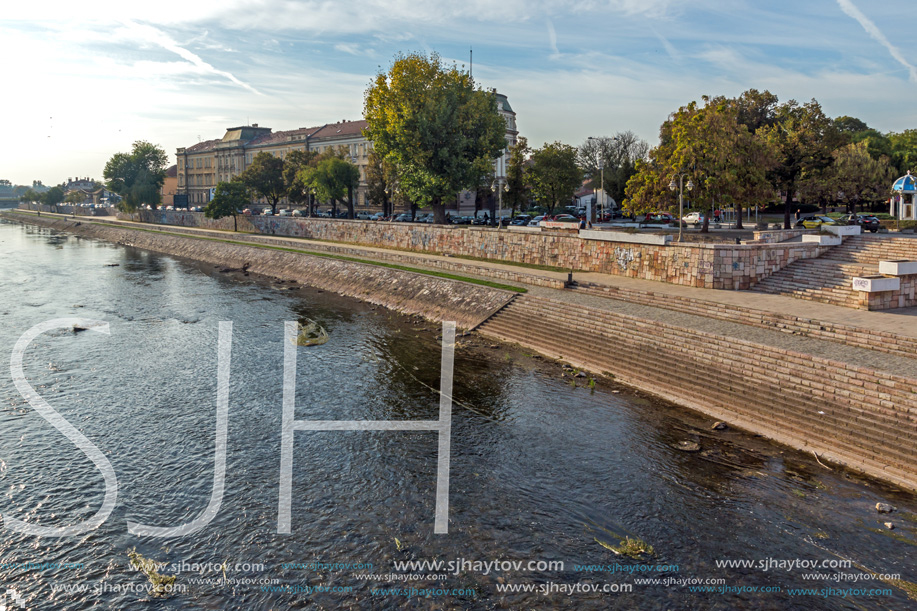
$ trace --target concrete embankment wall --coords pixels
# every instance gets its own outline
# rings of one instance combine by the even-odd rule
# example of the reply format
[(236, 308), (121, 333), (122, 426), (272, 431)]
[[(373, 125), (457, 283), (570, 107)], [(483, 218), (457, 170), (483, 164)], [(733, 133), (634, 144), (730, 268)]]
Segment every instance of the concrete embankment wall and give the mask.
[[(805, 354), (586, 307), (572, 311), (568, 304), (523, 294), (478, 329), (483, 334), (520, 344), (595, 372), (609, 372), (622, 381), (734, 425), (804, 451), (814, 451), (823, 461), (830, 460), (909, 489), (917, 490), (917, 386), (916, 380)], [(551, 320), (551, 325), (532, 334), (531, 319)]]
[(5, 218), (79, 234), (84, 236), (232, 268), (246, 267), (250, 272), (299, 282), (389, 308), (403, 313), (419, 315), (432, 320), (455, 320), (460, 328), (473, 328), (511, 299), (514, 293), (489, 287), (377, 266), (250, 246), (245, 246), (115, 227), (48, 217), (30, 217), (23, 219), (21, 215), (0, 213)]
[[(744, 245), (687, 243), (677, 244), (641, 244), (630, 241), (631, 235), (624, 232), (603, 231), (603, 239), (582, 238), (576, 230), (519, 231), (495, 228), (294, 217), (239, 216), (237, 220), (239, 231), (313, 239), (418, 252), (515, 262), (573, 270), (605, 273), (690, 286), (719, 289), (747, 289), (796, 260), (816, 257), (826, 249), (811, 243), (789, 243)], [(225, 218), (214, 221), (199, 213), (157, 210), (118, 215), (120, 219), (162, 224), (225, 230), (233, 230), (233, 218)]]

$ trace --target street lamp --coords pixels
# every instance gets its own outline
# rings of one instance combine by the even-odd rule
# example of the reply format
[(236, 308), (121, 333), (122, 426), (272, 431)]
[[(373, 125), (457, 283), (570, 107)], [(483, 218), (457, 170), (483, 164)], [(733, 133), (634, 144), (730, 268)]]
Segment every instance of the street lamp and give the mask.
[(606, 192), (604, 188), (604, 158), (601, 158), (598, 163), (598, 167), (600, 170), (600, 184), (602, 192), (602, 196), (601, 213), (600, 221), (604, 221), (604, 216), (606, 201)]
[(694, 185), (690, 178), (685, 186), (683, 179), (687, 174), (687, 172), (683, 170), (679, 170), (676, 174), (680, 180), (676, 186), (674, 178), (670, 181), (669, 186), (670, 190), (675, 191), (678, 187), (679, 195), (679, 214), (678, 221), (679, 225), (678, 242), (682, 242), (683, 193), (684, 187), (687, 187), (688, 191), (692, 190)]
[[(493, 181), (491, 187), (492, 192), (498, 197), (498, 209), (500, 212), (501, 216), (499, 225), (502, 227), (502, 195), (504, 191), (508, 192), (509, 188), (508, 182), (506, 178), (498, 175)], [(492, 225), (497, 225), (496, 218), (491, 218)], [(496, 217), (496, 211), (494, 211), (491, 217)]]

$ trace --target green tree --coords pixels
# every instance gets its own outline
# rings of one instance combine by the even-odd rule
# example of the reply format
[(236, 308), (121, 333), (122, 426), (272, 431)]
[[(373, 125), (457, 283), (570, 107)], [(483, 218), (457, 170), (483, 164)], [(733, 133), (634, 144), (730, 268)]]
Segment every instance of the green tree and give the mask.
[(437, 54), (415, 54), (396, 57), (388, 73), (379, 73), (365, 94), (364, 117), (368, 124), (364, 134), (373, 141), (374, 148), (388, 162), (398, 168), (400, 188), (413, 202), (421, 206), (432, 206), (436, 222), (445, 223), (444, 201), (454, 198), (461, 190), (474, 188), (484, 166), (491, 165), (504, 149), (506, 124), (497, 111), (495, 96), (476, 87), (470, 75), (454, 66), (446, 68)]
[(53, 206), (56, 213), (58, 210), (57, 206), (65, 200), (65, 192), (61, 186), (54, 186), (41, 195), (41, 203), (49, 206)]
[(19, 200), (25, 203), (40, 202), (41, 195), (37, 192), (31, 188), (28, 188), (20, 195)]
[(835, 162), (836, 188), (842, 192), (850, 212), (855, 213), (857, 204), (879, 201), (885, 199), (895, 178), (895, 169), (891, 166), (887, 157), (873, 158), (870, 154), (866, 142), (858, 142), (839, 148), (834, 152)]
[(814, 99), (802, 106), (793, 99), (777, 108), (775, 124), (758, 130), (775, 149), (778, 161), (770, 175), (773, 186), (784, 191), (784, 228), (789, 229), (791, 225), (792, 202), (801, 180), (806, 173), (816, 172), (830, 165), (833, 160), (831, 153), (841, 143), (843, 139), (832, 120), (824, 114), (818, 102)]
[(898, 133), (890, 133), (888, 137), (891, 147), (891, 159), (892, 165), (896, 168), (899, 175), (903, 175), (910, 170), (913, 174), (917, 174), (917, 129), (909, 129)]
[[(651, 161), (636, 163), (636, 173), (627, 184), (628, 205), (640, 212), (661, 201), (674, 208), (678, 196), (665, 193), (680, 172), (686, 172), (693, 182), (692, 200), (699, 202), (707, 209), (730, 204), (736, 206), (738, 228), (741, 224), (743, 205), (766, 201), (773, 194), (765, 172), (776, 164), (773, 146), (750, 131), (742, 119), (752, 115), (760, 117), (761, 113), (751, 111), (752, 104), (746, 98), (732, 99), (704, 96), (701, 104), (693, 102), (673, 113), (660, 130), (660, 145), (649, 153)], [(760, 100), (755, 104), (768, 103), (769, 97), (755, 93)], [(704, 231), (711, 215), (706, 213)]]
[(514, 146), (510, 146), (506, 172), (507, 190), (503, 200), (510, 205), (512, 217), (516, 215), (516, 210), (525, 208), (529, 201), (529, 190), (526, 178), (526, 165), (527, 157), (530, 152), (526, 138), (520, 136)]
[(331, 201), (334, 211), (338, 201), (342, 201), (347, 206), (348, 218), (354, 219), (354, 187), (359, 183), (360, 177), (359, 167), (345, 159), (339, 154), (331, 154), (318, 159), (315, 165), (308, 167), (301, 171), (300, 176), (302, 183), (313, 189), (318, 199)]
[(369, 153), (366, 170), (367, 196), (371, 202), (381, 207), (383, 216), (388, 216), (393, 213), (392, 204), (393, 188), (397, 181), (395, 174), (395, 169), (378, 154), (374, 148)]
[(286, 196), (292, 204), (301, 205), (304, 201), (308, 203), (309, 216), (313, 213), (311, 197), (311, 189), (301, 180), (301, 172), (315, 163), (318, 153), (314, 151), (294, 150), (287, 153), (283, 163), (283, 177), (286, 188)]
[(84, 201), (86, 197), (84, 193), (78, 190), (73, 190), (65, 194), (64, 201), (71, 205), (71, 209), (75, 214), (75, 207)]
[(583, 174), (576, 163), (577, 155), (577, 148), (558, 142), (553, 142), (533, 151), (531, 157), (532, 163), (528, 170), (528, 179), (534, 196), (538, 203), (546, 207), (549, 214), (553, 214), (554, 207), (570, 201), (578, 187), (582, 184)]
[(154, 208), (158, 206), (161, 200), (161, 189), (164, 182), (168, 157), (163, 149), (146, 141), (136, 141), (130, 153), (118, 153), (111, 157), (106, 164), (103, 174), (107, 182), (106, 187), (111, 191), (121, 196), (122, 200), (118, 205), (123, 211), (132, 212), (144, 203), (149, 204)]
[(284, 179), (284, 162), (270, 153), (260, 152), (255, 156), (247, 169), (241, 173), (238, 177), (252, 192), (268, 201), (273, 213), (276, 214), (278, 202), (287, 194), (287, 186)]
[(204, 213), (207, 218), (218, 219), (232, 215), (234, 223), (234, 231), (237, 231), (237, 216), (240, 211), (250, 204), (249, 190), (244, 183), (238, 180), (228, 182), (222, 181), (217, 184), (213, 198), (204, 209)]

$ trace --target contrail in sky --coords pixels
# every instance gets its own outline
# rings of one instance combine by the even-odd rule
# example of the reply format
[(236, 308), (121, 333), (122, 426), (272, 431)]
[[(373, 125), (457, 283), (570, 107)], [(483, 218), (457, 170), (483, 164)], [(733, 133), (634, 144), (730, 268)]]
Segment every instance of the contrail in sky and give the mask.
[(902, 54), (898, 48), (894, 46), (872, 21), (868, 18), (853, 4), (851, 0), (836, 0), (839, 6), (843, 12), (857, 21), (871, 37), (884, 46), (889, 52), (894, 59), (908, 69), (911, 81), (917, 82), (917, 68), (909, 62)]

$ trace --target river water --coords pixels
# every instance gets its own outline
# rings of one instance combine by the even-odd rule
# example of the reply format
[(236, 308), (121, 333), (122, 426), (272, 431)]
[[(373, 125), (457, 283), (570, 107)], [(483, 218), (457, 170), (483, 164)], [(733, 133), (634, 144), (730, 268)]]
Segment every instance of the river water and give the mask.
[[(40, 396), (103, 453), (117, 479), (117, 502), (102, 526), (75, 536), (53, 538), (0, 529), (0, 605), (22, 602), (27, 609), (903, 609), (917, 606), (917, 503), (915, 497), (735, 430), (712, 431), (710, 420), (609, 381), (575, 387), (556, 364), (473, 336), (460, 338), (455, 352), (448, 534), (434, 534), (438, 455), (435, 431), (298, 431), (294, 434), (291, 533), (277, 533), (284, 367), (284, 321), (316, 320), (331, 336), (326, 344), (298, 348), (295, 416), (299, 420), (437, 420), (439, 413), (440, 327), (332, 294), (25, 225), (0, 222), (0, 350), (10, 356), (18, 339), (36, 324), (69, 316), (109, 322), (110, 334), (61, 328), (41, 334), (25, 350), (24, 375)], [(91, 519), (103, 506), (107, 484), (94, 462), (25, 401), (5, 364), (0, 379), (0, 514), (29, 523), (59, 528)], [(173, 539), (131, 535), (126, 522), (168, 527), (187, 523), (206, 511), (213, 487), (217, 408), (218, 322), (233, 321), (224, 496), (212, 520), (198, 532)], [(176, 576), (174, 591), (163, 597), (149, 591), (150, 579), (129, 565), (131, 550), (161, 564), (160, 574)], [(631, 557), (610, 550), (627, 537), (652, 545), (653, 552)], [(700, 453), (676, 448), (683, 440), (700, 443)], [(877, 514), (878, 501), (895, 506), (892, 514)], [(900, 583), (875, 580), (875, 575), (899, 575)], [(443, 561), (441, 568), (399, 563)], [(753, 565), (724, 567), (726, 561)]]

